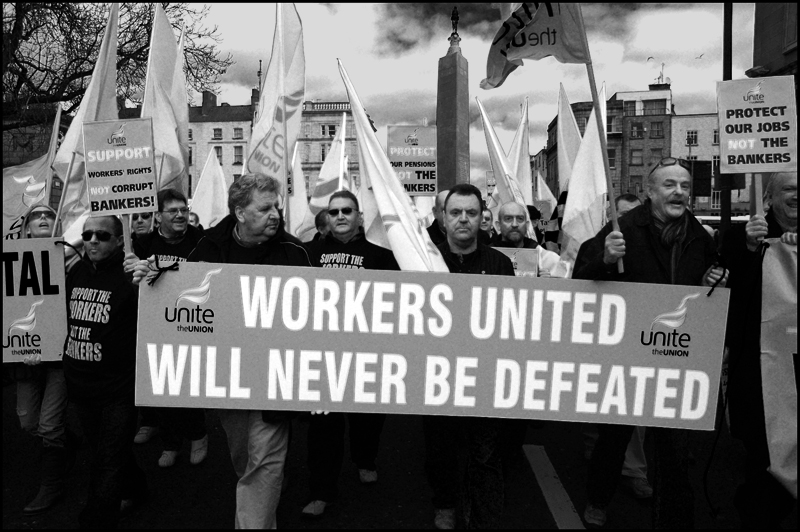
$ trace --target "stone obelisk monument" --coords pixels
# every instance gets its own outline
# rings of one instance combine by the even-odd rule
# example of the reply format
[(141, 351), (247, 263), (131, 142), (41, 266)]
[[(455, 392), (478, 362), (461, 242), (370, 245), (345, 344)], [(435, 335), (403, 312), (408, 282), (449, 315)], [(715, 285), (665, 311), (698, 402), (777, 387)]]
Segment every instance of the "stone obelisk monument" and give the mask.
[(439, 191), (447, 189), (459, 183), (470, 183), (469, 118), (468, 61), (463, 57), (459, 44), (461, 39), (457, 31), (458, 17), (458, 9), (454, 8), (452, 14), (452, 32), (449, 38), (450, 46), (445, 57), (439, 58), (436, 119), (437, 131), (437, 182)]

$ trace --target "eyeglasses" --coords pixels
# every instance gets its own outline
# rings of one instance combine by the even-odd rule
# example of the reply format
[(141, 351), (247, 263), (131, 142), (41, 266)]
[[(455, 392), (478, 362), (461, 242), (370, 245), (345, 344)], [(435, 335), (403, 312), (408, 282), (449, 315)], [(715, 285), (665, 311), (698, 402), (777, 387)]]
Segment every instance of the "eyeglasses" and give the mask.
[(111, 237), (116, 236), (109, 232), (101, 230), (96, 231), (84, 231), (81, 235), (82, 240), (86, 242), (90, 241), (94, 235), (98, 236), (97, 237), (98, 241), (105, 242), (109, 241)]
[(690, 162), (683, 159), (671, 157), (663, 158), (654, 166), (649, 175), (651, 175), (657, 168), (670, 166), (678, 164), (682, 167), (691, 172), (692, 168)]
[(144, 213), (140, 214), (133, 214), (132, 216), (132, 220), (136, 221), (140, 218), (143, 220), (148, 220), (152, 217), (152, 213)]
[(185, 207), (183, 208), (173, 208), (162, 211), (161, 212), (168, 214), (171, 216), (175, 216), (179, 213), (183, 215), (185, 215), (189, 212), (189, 208)]
[(337, 209), (330, 209), (328, 210), (328, 214), (333, 217), (339, 216), (338, 215), (340, 211), (342, 211), (340, 212), (346, 216), (347, 216), (353, 213), (354, 209), (350, 207), (343, 207), (345, 208)]
[(43, 218), (51, 220), (54, 220), (56, 216), (53, 212), (42, 210), (44, 211), (40, 211), (34, 212), (29, 215), (29, 219), (33, 220), (39, 218)]

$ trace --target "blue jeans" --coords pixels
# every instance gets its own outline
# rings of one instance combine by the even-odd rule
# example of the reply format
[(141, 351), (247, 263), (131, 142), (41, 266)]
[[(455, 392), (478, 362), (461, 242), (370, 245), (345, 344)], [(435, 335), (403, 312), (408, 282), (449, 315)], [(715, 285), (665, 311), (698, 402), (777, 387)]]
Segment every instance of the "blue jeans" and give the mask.
[(134, 404), (134, 398), (132, 394), (128, 397), (104, 403), (75, 403), (77, 413), (85, 436), (91, 448), (90, 481), (87, 504), (79, 516), (80, 527), (97, 529), (116, 528), (120, 517), (120, 504), (123, 499), (140, 499), (147, 496), (147, 487), (144, 473), (138, 466), (133, 451), (133, 438), (136, 432), (137, 410)]
[(290, 420), (277, 423), (267, 423), (262, 420), (262, 411), (246, 410), (218, 410), (218, 416), (226, 433), (234, 469), (239, 479), (236, 489), (236, 508), (235, 525), (237, 529), (248, 528), (263, 529), (276, 528), (276, 512), (280, 498), (284, 474), (284, 466), (289, 444)]
[(64, 447), (66, 438), (66, 419), (67, 397), (66, 385), (63, 368), (57, 367), (51, 367), (43, 366), (34, 368), (32, 378), (17, 381), (17, 413), (22, 429), (31, 434), (42, 438), (44, 447)]

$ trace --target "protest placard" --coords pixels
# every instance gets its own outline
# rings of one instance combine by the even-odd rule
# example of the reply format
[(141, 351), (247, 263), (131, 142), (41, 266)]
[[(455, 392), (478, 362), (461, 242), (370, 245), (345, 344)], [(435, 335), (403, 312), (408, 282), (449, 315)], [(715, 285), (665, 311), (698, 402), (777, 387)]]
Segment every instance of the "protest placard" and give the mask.
[(717, 106), (719, 118), (720, 152), (720, 170), (721, 174), (765, 172), (797, 171), (797, 121), (794, 82), (793, 76), (777, 76), (773, 77), (717, 82)]
[(154, 286), (141, 285), (137, 353), (136, 404), (142, 406), (304, 410), (530, 418), (707, 429), (714, 426), (728, 297), (727, 289), (706, 296), (707, 289), (695, 287), (427, 273), (251, 266), (227, 264), (181, 263), (179, 272), (167, 272)]
[(502, 252), (511, 259), (513, 265), (517, 276), (537, 277), (539, 269), (539, 253), (541, 248), (506, 248), (498, 247), (494, 249)]
[(156, 196), (157, 192), (153, 145), (152, 118), (118, 120), (84, 123), (83, 130), (86, 157), (85, 162), (90, 216), (101, 216), (115, 214), (127, 214), (143, 211), (155, 211), (157, 207)]
[(37, 239), (3, 240), (3, 333), (3, 362), (20, 362), (29, 355), (40, 355), (42, 361), (61, 360), (67, 330), (64, 249), (62, 244), (56, 244), (61, 238), (35, 238)]
[(387, 144), (388, 158), (396, 172), (407, 193), (411, 196), (435, 196), (437, 192), (437, 139), (435, 126), (387, 126)]

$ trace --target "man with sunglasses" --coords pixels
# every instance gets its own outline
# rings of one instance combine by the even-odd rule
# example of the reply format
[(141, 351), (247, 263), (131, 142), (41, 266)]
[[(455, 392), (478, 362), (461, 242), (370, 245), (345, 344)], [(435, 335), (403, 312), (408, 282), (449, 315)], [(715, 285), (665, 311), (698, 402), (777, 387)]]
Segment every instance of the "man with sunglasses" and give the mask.
[(151, 233), (153, 229), (153, 213), (149, 212), (141, 212), (139, 213), (133, 213), (131, 216), (132, 238), (137, 239)]
[[(189, 212), (187, 199), (181, 192), (173, 189), (160, 190), (157, 196), (158, 212), (154, 215), (160, 226), (155, 231), (137, 238), (134, 242), (134, 252), (141, 259), (152, 259), (162, 268), (171, 264), (184, 261), (204, 237), (203, 232), (189, 223)], [(190, 462), (193, 466), (199, 464), (207, 457), (208, 439), (203, 408), (162, 408), (142, 407), (142, 426), (135, 438), (135, 443), (144, 443), (151, 438), (157, 427), (160, 427), (164, 449), (158, 461), (159, 467), (166, 468), (173, 466), (181, 449), (184, 439), (191, 440)]]
[[(203, 262), (287, 266), (310, 266), (307, 253), (294, 237), (290, 237), (284, 230), (280, 213), (281, 201), (281, 184), (273, 177), (261, 174), (244, 174), (231, 185), (228, 194), (229, 214), (213, 227), (205, 231), (205, 236), (187, 259), (192, 262)], [(276, 528), (276, 512), (280, 498), (293, 412), (232, 409), (221, 409), (216, 411), (226, 434), (234, 469), (237, 475), (235, 528)], [(142, 272), (140, 264), (136, 275), (142, 276), (147, 273), (147, 267)]]
[[(400, 269), (391, 251), (367, 241), (362, 226), (363, 221), (357, 198), (349, 190), (334, 192), (330, 198), (327, 213), (329, 233), (306, 245), (312, 266), (326, 268), (340, 268), (396, 271)], [(311, 418), (308, 436), (308, 465), (310, 472), (310, 501), (301, 513), (307, 517), (319, 517), (324, 513), (326, 505), (336, 499), (338, 478), (341, 470), (344, 451), (345, 414), (333, 412), (325, 415), (318, 413)], [(386, 415), (373, 413), (347, 413), (346, 417), (349, 428), (351, 459), (356, 463), (361, 484), (371, 484), (377, 482), (376, 460), (380, 438)]]
[[(580, 248), (573, 275), (574, 279), (604, 280), (641, 283), (724, 286), (728, 273), (717, 265), (716, 247), (713, 240), (688, 210), (691, 180), (690, 162), (669, 157), (660, 160), (648, 176), (645, 203), (619, 219), (620, 231), (614, 231), (610, 223)], [(654, 428), (650, 431), (655, 441), (654, 468), (656, 472), (654, 487), (655, 496), (653, 517), (655, 528), (693, 529), (694, 522), (693, 493), (688, 476), (689, 430)], [(583, 517), (587, 523), (601, 527), (606, 522), (606, 511), (619, 481), (627, 447), (634, 430), (634, 426), (600, 424), (599, 437), (590, 460), (588, 480), (588, 503)], [(624, 256), (624, 273), (618, 273), (617, 261)]]
[(135, 433), (137, 412), (134, 401), (138, 304), (138, 287), (123, 265), (123, 225), (117, 216), (88, 217), (83, 227), (84, 256), (68, 274), (66, 282), (67, 297), (68, 335), (65, 341), (63, 363), (69, 399), (74, 405), (85, 436), (91, 448), (90, 478), (87, 502), (79, 517), (80, 528), (115, 529), (122, 511), (148, 497), (144, 472), (138, 467), (134, 454), (132, 438)]

